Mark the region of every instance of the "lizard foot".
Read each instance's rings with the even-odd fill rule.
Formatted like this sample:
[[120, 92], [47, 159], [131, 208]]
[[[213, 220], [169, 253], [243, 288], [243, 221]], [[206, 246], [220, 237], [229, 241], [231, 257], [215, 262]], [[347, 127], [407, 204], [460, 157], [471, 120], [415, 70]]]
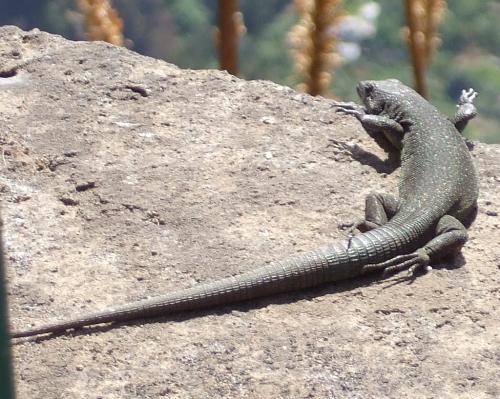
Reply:
[[476, 92], [471, 88], [468, 90], [463, 89], [457, 106], [458, 107], [464, 104], [472, 104], [474, 99], [477, 97], [478, 93]]
[[408, 270], [408, 277], [413, 277], [417, 270], [422, 269], [427, 272], [433, 268], [429, 264], [430, 259], [424, 248], [421, 248], [411, 254], [400, 255], [383, 262], [376, 264], [370, 264], [363, 267], [363, 272], [366, 272], [378, 270], [383, 270], [383, 276], [385, 276], [398, 273], [404, 270]]

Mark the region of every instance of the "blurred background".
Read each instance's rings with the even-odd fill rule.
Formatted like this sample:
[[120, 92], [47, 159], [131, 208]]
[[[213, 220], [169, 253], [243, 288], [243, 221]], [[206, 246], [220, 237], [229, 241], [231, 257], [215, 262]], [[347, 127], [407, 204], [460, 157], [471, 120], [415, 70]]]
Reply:
[[123, 45], [139, 53], [161, 59], [184, 68], [220, 68], [246, 79], [266, 79], [317, 95], [345, 100], [356, 100], [355, 85], [359, 80], [370, 79], [397, 78], [416, 88], [444, 112], [453, 116], [456, 103], [462, 89], [472, 87], [480, 93], [476, 102], [480, 115], [466, 130], [467, 137], [485, 142], [500, 143], [500, 0], [381, 0], [377, 1], [355, 0], [346, 1], [330, 0], [115, 0], [1, 0], [0, 25], [12, 24], [26, 30], [36, 28], [75, 40], [105, 40], [118, 45]]

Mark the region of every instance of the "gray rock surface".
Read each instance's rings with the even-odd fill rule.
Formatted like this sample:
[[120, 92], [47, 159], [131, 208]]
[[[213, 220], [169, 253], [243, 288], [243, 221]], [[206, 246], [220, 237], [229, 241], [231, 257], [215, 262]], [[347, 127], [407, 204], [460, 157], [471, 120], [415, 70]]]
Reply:
[[[75, 43], [49, 34], [0, 27], [0, 191], [8, 272], [11, 325], [20, 328], [151, 296], [253, 268], [266, 262], [346, 237], [346, 227], [363, 216], [364, 195], [373, 190], [395, 192], [398, 172], [390, 174], [384, 153], [352, 118], [333, 113], [330, 101], [301, 94], [267, 81], [246, 82], [219, 71], [189, 71], [103, 43]], [[477, 144], [473, 152], [481, 175], [480, 211], [460, 260], [444, 264], [410, 284], [391, 278], [358, 280], [203, 313], [123, 324], [117, 328], [96, 328], [46, 339], [21, 341], [14, 346], [18, 398], [497, 398], [500, 394], [500, 305], [499, 300], [500, 146]]]

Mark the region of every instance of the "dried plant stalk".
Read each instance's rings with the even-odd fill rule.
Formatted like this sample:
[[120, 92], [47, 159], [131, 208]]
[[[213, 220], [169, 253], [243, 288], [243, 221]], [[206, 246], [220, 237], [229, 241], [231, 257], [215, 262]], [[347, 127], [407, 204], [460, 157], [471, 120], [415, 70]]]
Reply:
[[441, 43], [441, 41], [438, 35], [437, 29], [439, 25], [442, 21], [446, 10], [447, 5], [445, 0], [424, 0], [426, 11], [425, 35], [426, 41], [426, 58], [428, 65], [430, 62], [430, 60], [434, 52]]
[[437, 34], [437, 27], [441, 21], [446, 7], [446, 2], [443, 0], [406, 0], [407, 38], [413, 70], [415, 83], [417, 91], [424, 97], [428, 97], [428, 90], [426, 80], [426, 70], [430, 62], [433, 53], [439, 44], [440, 40]]
[[296, 63], [296, 68], [304, 81], [298, 88], [314, 96], [325, 93], [332, 80], [332, 71], [340, 64], [341, 59], [336, 51], [336, 40], [333, 28], [340, 22], [344, 14], [340, 9], [342, 0], [295, 0], [295, 6], [300, 17], [299, 22], [291, 30], [288, 37], [291, 47], [291, 51]]
[[246, 30], [243, 20], [243, 16], [239, 9], [239, 0], [219, 0], [218, 5], [218, 26], [215, 39], [218, 52], [219, 64], [221, 70], [225, 70], [234, 75], [238, 75], [238, 46], [240, 37]]
[[123, 22], [115, 9], [111, 5], [109, 0], [77, 0], [77, 4], [84, 14], [84, 21], [88, 38], [93, 41], [100, 40], [120, 46], [124, 46], [123, 27]]

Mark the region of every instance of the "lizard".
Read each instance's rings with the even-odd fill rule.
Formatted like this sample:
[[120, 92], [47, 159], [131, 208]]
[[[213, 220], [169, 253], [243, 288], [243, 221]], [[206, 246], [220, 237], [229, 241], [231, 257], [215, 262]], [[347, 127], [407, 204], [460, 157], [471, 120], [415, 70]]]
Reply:
[[419, 269], [424, 272], [431, 269], [430, 264], [443, 256], [457, 253], [468, 238], [467, 229], [473, 221], [477, 210], [478, 182], [471, 155], [461, 133], [467, 124], [477, 113], [473, 101], [477, 94], [472, 89], [462, 91], [455, 116], [449, 119], [412, 89], [395, 79], [375, 81], [361, 81], [356, 88], [362, 104], [334, 102], [332, 106], [337, 112], [354, 116], [369, 134], [380, 134], [400, 150], [401, 166], [399, 186], [399, 198], [385, 193], [373, 193], [366, 196], [365, 219], [359, 225], [358, 234], [310, 252], [274, 262], [237, 275], [203, 283], [160, 296], [119, 306], [68, 320], [10, 333], [12, 339], [50, 333], [61, 333], [67, 330], [105, 323], [113, 323], [228, 305], [234, 303], [308, 288], [327, 283], [353, 278], [371, 272], [381, 271], [385, 276], [406, 270], [411, 279]]

